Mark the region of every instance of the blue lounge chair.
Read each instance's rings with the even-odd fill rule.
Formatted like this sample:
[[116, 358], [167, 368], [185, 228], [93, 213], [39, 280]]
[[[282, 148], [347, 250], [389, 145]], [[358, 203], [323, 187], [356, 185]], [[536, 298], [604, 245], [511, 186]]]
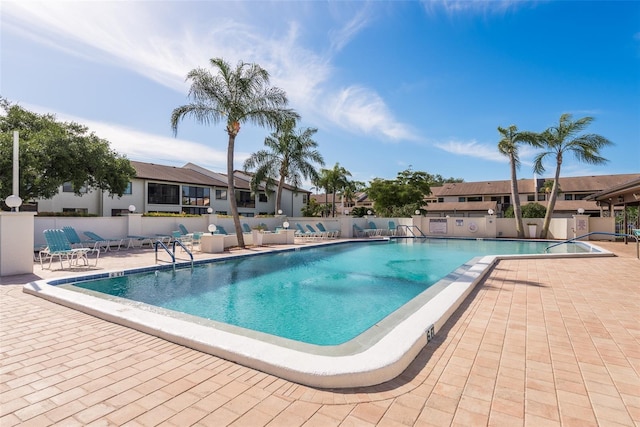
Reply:
[[250, 227], [247, 223], [243, 223], [242, 226], [243, 233], [248, 233], [248, 234], [252, 233], [252, 231]]
[[368, 236], [364, 229], [358, 225], [357, 224], [353, 224], [354, 233], [356, 237], [363, 237]]
[[366, 232], [368, 236], [376, 236], [381, 235], [383, 230], [378, 228], [377, 228], [376, 224], [372, 221], [368, 221], [368, 228], [364, 230]]
[[319, 238], [328, 238], [328, 233], [326, 232], [320, 232], [313, 228], [313, 226], [309, 224], [306, 224], [306, 227], [312, 237]]
[[340, 230], [335, 229], [327, 230], [322, 223], [318, 222], [320, 223], [315, 224], [320, 232], [327, 233], [327, 237], [330, 238], [335, 238], [339, 237], [340, 233]]
[[396, 225], [394, 221], [390, 220], [388, 223], [388, 234], [395, 237], [397, 229]]
[[[54, 256], [59, 258], [61, 265], [61, 269], [64, 269], [63, 260], [66, 260], [69, 264], [69, 269], [73, 266], [79, 265], [79, 261], [82, 260], [85, 266], [89, 265], [87, 254], [93, 250], [89, 248], [73, 248], [63, 229], [49, 229], [44, 231], [44, 235], [47, 245], [47, 247], [39, 252], [40, 263], [43, 268], [43, 258], [49, 258], [49, 269], [51, 267]], [[99, 250], [97, 250], [96, 265], [98, 260]]]
[[311, 232], [304, 229], [301, 224], [297, 223], [295, 224], [297, 229], [294, 235], [295, 237], [299, 237], [307, 239], [311, 239], [316, 237], [314, 236], [313, 236]]
[[94, 245], [94, 249], [104, 248], [104, 251], [115, 250], [111, 247], [117, 247], [114, 249], [119, 251], [123, 243], [123, 239], [110, 239], [104, 238], [90, 231], [84, 231], [84, 234], [90, 239], [90, 243]]
[[82, 247], [89, 246], [93, 243], [92, 241], [82, 240], [73, 227], [69, 226], [65, 226], [62, 230], [72, 246], [73, 247]]
[[216, 228], [215, 234], [228, 235], [229, 233], [225, 230], [223, 226], [218, 225]]
[[187, 229], [183, 224], [179, 224], [178, 226], [180, 230], [181, 234], [186, 235], [190, 234]]

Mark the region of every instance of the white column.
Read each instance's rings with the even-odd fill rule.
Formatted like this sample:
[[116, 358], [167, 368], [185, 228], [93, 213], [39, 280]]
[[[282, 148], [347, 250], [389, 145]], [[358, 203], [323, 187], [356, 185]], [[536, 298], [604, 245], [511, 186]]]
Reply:
[[34, 262], [34, 220], [35, 212], [0, 212], [0, 276], [6, 276], [22, 274], [32, 274]]

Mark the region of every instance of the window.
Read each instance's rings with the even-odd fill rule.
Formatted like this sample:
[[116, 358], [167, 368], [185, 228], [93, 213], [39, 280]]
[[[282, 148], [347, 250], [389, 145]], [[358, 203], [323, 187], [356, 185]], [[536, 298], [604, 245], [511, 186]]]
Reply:
[[437, 203], [442, 203], [444, 202], [444, 198], [443, 197], [439, 197], [437, 200]]
[[481, 202], [482, 200], [482, 196], [471, 196], [473, 197], [468, 197], [467, 200], [469, 202]]
[[209, 208], [203, 207], [183, 207], [182, 209], [182, 213], [186, 214], [197, 215], [203, 215], [208, 213], [207, 210]]
[[182, 186], [182, 205], [191, 206], [210, 206], [210, 189], [206, 187]]
[[129, 214], [129, 213], [128, 209], [112, 209], [111, 212], [111, 216], [121, 216]]
[[129, 182], [125, 190], [124, 189], [123, 195], [131, 195], [132, 193], [132, 184], [133, 183]]
[[574, 196], [574, 200], [583, 200], [586, 196], [587, 198], [587, 194], [575, 194]]
[[262, 192], [260, 192], [258, 196], [259, 202], [264, 203], [268, 202], [267, 196], [266, 193]]
[[179, 198], [180, 186], [178, 185], [165, 184], [153, 183], [148, 183], [148, 204], [180, 204], [180, 196]]
[[458, 202], [465, 202], [466, 200], [466, 198], [464, 197], [458, 197]]
[[309, 201], [309, 195], [306, 193], [302, 195], [302, 203], [306, 205]]
[[[70, 182], [65, 182], [63, 185], [62, 191], [65, 192], [70, 193], [74, 193], [74, 187], [72, 183]], [[79, 192], [82, 193], [87, 193], [87, 188], [84, 186], [82, 186]]]
[[88, 209], [86, 208], [64, 208], [63, 207], [62, 212], [70, 212], [77, 213], [88, 214]]
[[570, 194], [565, 193], [564, 196], [564, 200], [573, 200], [573, 196], [574, 195]]
[[255, 208], [255, 201], [251, 194], [251, 192], [247, 191], [241, 191], [241, 190], [236, 192], [236, 198], [238, 207], [251, 208]]
[[215, 196], [216, 200], [227, 200], [227, 190], [216, 189], [215, 192]]

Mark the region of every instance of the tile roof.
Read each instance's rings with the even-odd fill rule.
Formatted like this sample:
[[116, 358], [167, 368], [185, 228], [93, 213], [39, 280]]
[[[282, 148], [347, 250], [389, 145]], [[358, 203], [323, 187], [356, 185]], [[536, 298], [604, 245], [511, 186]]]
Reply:
[[136, 177], [142, 179], [189, 184], [194, 184], [221, 187], [226, 187], [227, 183], [188, 168], [168, 166], [134, 161], [130, 161], [136, 172]]
[[[499, 181], [488, 181], [453, 183], [448, 183], [438, 187], [431, 187], [433, 197], [480, 195], [507, 195], [511, 193], [510, 180], [501, 180]], [[620, 174], [616, 175], [605, 175], [573, 177], [560, 177], [559, 181], [562, 192], [596, 192], [635, 179], [640, 178], [640, 174]], [[517, 181], [519, 194], [534, 193], [533, 179], [521, 179]], [[537, 180], [539, 189], [545, 181], [553, 179], [547, 178], [541, 178]]]

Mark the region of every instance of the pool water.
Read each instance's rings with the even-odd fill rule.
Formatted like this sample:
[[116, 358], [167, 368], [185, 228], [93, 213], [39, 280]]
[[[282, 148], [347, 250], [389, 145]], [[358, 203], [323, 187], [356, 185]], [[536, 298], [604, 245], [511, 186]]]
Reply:
[[[326, 346], [343, 344], [361, 334], [474, 257], [501, 254], [543, 254], [549, 242], [497, 241], [489, 240], [477, 241], [441, 239], [395, 239], [387, 242], [367, 243], [346, 243], [293, 251], [238, 258], [198, 265], [192, 269], [164, 270], [75, 283], [74, 286], [163, 308], [307, 343]], [[580, 245], [570, 244], [554, 248], [553, 252], [586, 251]]]

